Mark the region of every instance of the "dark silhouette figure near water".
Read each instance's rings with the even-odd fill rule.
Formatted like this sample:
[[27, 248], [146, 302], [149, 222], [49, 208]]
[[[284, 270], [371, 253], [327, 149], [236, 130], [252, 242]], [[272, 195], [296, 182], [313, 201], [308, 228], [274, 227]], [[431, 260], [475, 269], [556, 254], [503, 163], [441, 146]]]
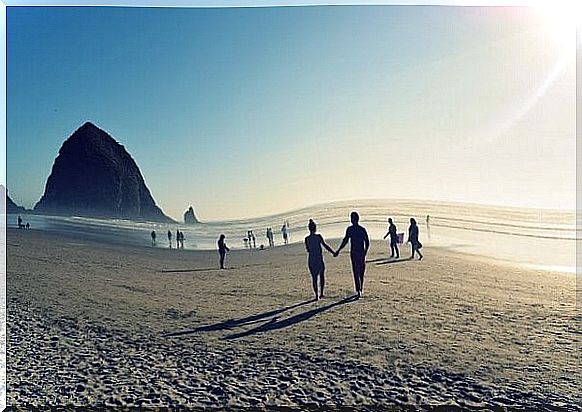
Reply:
[[427, 234], [430, 240], [430, 217], [427, 213], [426, 220], [426, 224]]
[[224, 264], [226, 253], [226, 252], [230, 251], [225, 242], [225, 235], [221, 234], [219, 238], [217, 243], [218, 245], [219, 261], [220, 265], [220, 269], [225, 269]]
[[24, 225], [22, 224], [22, 220], [21, 216], [18, 216], [17, 220], [18, 222], [18, 228], [24, 228]]
[[365, 260], [370, 244], [369, 236], [365, 228], [359, 225], [359, 216], [357, 212], [352, 212], [350, 215], [352, 225], [347, 228], [345, 236], [340, 246], [333, 256], [337, 257], [341, 251], [346, 245], [349, 239], [350, 243], [350, 255], [356, 292], [359, 299], [362, 296], [363, 290], [365, 267]]
[[282, 227], [281, 230], [284, 244], [287, 245], [288, 243], [288, 233], [287, 222], [285, 222]]
[[30, 225], [27, 221], [25, 228], [26, 226], [26, 229], [29, 229], [30, 227]]
[[154, 230], [151, 232], [152, 246], [154, 246], [156, 245], [156, 233]]
[[411, 259], [415, 258], [415, 251], [419, 256], [419, 260], [422, 260], [423, 256], [420, 250], [423, 246], [419, 240], [419, 230], [415, 219], [410, 217], [409, 236], [407, 242], [411, 243], [412, 250]]
[[399, 258], [398, 240], [397, 229], [396, 225], [393, 222], [392, 218], [388, 218], [389, 228], [388, 227], [388, 232], [384, 235], [383, 239], [386, 239], [386, 237], [390, 236], [390, 247], [391, 253], [390, 257], [394, 257]]
[[167, 235], [169, 243], [169, 248], [173, 247], [172, 246], [172, 234], [170, 230], [168, 230]]
[[[308, 266], [312, 279], [313, 290], [315, 295], [315, 300], [318, 300], [324, 297], [325, 275], [325, 266], [322, 253], [322, 246], [332, 254], [336, 254], [325, 242], [323, 238], [320, 234], [316, 234], [316, 224], [311, 218], [308, 224], [308, 228], [310, 233], [305, 239], [305, 244], [308, 255]], [[320, 286], [318, 291], [318, 277]]]

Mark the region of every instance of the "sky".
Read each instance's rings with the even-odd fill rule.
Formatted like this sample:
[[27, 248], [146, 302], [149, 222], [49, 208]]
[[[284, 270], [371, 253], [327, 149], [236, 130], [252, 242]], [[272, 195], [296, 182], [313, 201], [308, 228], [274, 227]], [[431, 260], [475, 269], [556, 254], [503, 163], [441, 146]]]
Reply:
[[39, 199], [62, 142], [87, 120], [94, 123], [122, 143], [136, 161], [159, 207], [177, 220], [191, 204], [202, 219], [225, 219], [260, 216], [336, 200], [382, 198], [439, 200], [543, 208], [575, 209], [575, 29], [558, 15], [523, 7], [322, 6], [259, 8], [205, 8], [7, 7], [7, 161], [6, 182], [12, 199], [29, 208]]

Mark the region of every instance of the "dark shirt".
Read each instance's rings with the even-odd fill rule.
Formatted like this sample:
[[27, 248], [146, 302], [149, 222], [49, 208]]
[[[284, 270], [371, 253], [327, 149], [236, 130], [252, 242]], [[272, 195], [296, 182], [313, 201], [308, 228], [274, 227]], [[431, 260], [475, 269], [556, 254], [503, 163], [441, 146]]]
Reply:
[[369, 238], [366, 230], [362, 226], [356, 225], [352, 225], [347, 228], [345, 237], [350, 239], [351, 254], [360, 255], [364, 255], [369, 244]]
[[410, 225], [409, 230], [409, 241], [412, 243], [417, 244], [418, 242], [418, 237], [419, 233], [418, 226], [416, 225]]
[[389, 225], [388, 233], [389, 233], [391, 241], [391, 243], [397, 243], [398, 238], [397, 233], [397, 228], [395, 224], [393, 223]]
[[225, 239], [219, 239], [218, 242], [218, 248], [219, 252], [224, 253], [228, 250], [228, 248], [225, 243], [224, 240]]

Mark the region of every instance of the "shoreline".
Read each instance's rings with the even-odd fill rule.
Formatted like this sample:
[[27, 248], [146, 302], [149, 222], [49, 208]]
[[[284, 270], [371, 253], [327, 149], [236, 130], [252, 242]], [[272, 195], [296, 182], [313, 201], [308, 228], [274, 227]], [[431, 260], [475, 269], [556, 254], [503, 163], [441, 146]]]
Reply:
[[348, 251], [336, 258], [326, 255], [326, 299], [313, 303], [305, 251], [300, 243], [254, 253], [238, 249], [227, 258], [227, 270], [219, 271], [216, 251], [187, 251], [111, 245], [36, 232], [12, 231], [7, 235], [8, 405], [65, 404], [103, 406], [261, 406], [439, 404], [466, 406], [533, 406], [543, 409], [575, 404], [581, 393], [578, 383], [577, 331], [580, 315], [576, 305], [576, 279], [561, 274], [497, 265], [427, 246], [425, 260], [388, 262], [383, 249], [374, 245], [370, 253], [363, 299], [355, 301]]

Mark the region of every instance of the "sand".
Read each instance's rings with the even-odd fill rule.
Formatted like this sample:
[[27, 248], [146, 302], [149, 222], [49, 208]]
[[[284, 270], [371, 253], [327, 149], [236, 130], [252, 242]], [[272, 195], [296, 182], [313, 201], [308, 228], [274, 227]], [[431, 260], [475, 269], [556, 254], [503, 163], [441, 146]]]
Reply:
[[[532, 270], [436, 248], [424, 247], [425, 260], [388, 262], [385, 243], [375, 241], [370, 252], [363, 299], [354, 300], [348, 250], [336, 259], [326, 253], [327, 277], [326, 298], [314, 303], [303, 245], [298, 244], [261, 251], [235, 250], [227, 257], [228, 270], [218, 271], [215, 251], [186, 251], [104, 244], [33, 230], [9, 230], [7, 235], [8, 405], [46, 405], [139, 406], [154, 405], [221, 406], [426, 405], [564, 407], [581, 410], [580, 346], [582, 317], [576, 307], [576, 277], [568, 274]], [[329, 243], [335, 248], [339, 242], [332, 239]]]

